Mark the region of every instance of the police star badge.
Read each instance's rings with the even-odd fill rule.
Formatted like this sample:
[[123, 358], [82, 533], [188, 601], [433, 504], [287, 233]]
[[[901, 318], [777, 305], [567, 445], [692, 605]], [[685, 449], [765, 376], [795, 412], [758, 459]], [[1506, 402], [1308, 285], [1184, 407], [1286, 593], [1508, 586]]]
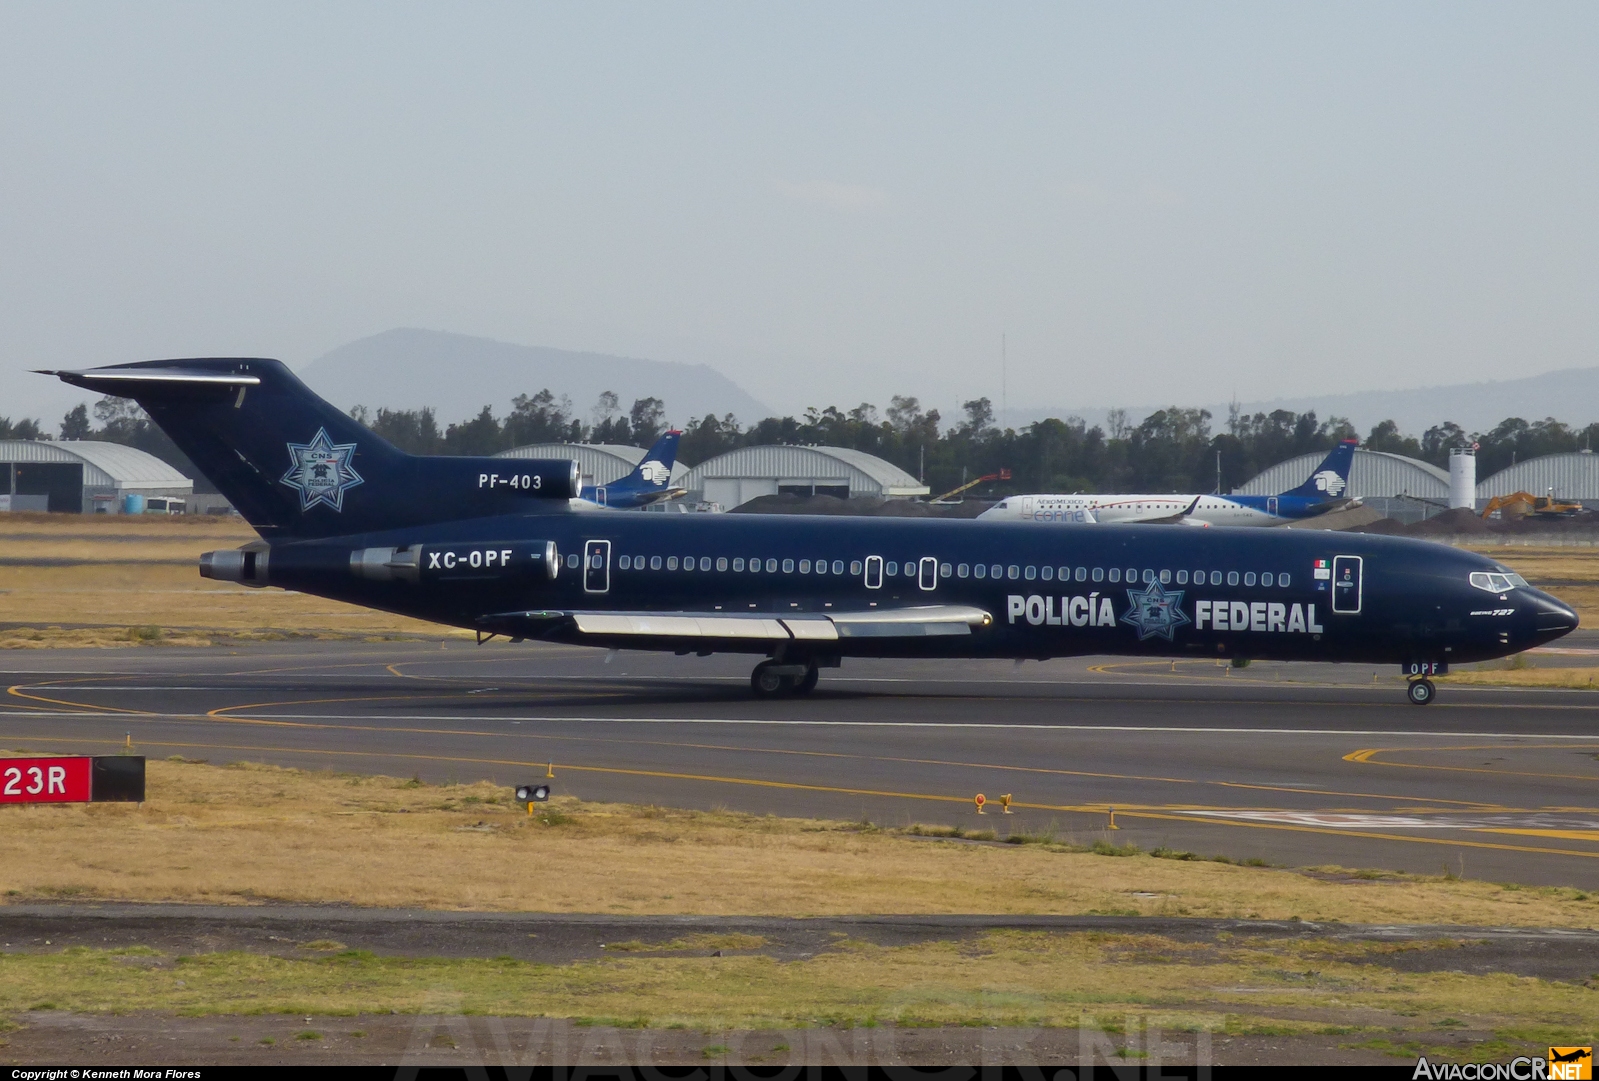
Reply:
[[1120, 619], [1138, 630], [1139, 642], [1156, 635], [1173, 642], [1175, 629], [1192, 622], [1180, 606], [1185, 591], [1166, 592], [1158, 581], [1151, 581], [1143, 591], [1127, 589], [1130, 608]]
[[299, 492], [302, 513], [319, 504], [341, 511], [344, 492], [364, 481], [350, 466], [357, 444], [334, 444], [322, 427], [308, 444], [287, 444], [292, 464], [280, 481]]

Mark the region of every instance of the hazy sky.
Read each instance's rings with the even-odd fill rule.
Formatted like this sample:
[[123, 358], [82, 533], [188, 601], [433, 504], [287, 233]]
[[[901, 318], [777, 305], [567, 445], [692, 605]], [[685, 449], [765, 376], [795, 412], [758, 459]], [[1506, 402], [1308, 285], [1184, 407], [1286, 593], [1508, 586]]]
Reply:
[[72, 393], [23, 370], [178, 355], [269, 355], [300, 366], [338, 344], [395, 326], [420, 326], [538, 344], [710, 363], [783, 411], [911, 393], [944, 408], [983, 393], [1000, 401], [1000, 334], [1008, 335], [1011, 406], [1200, 402], [1508, 377], [1599, 363], [1599, 5], [1587, 4], [673, 4], [25, 4], [0, 1], [0, 414], [40, 414], [53, 425]]

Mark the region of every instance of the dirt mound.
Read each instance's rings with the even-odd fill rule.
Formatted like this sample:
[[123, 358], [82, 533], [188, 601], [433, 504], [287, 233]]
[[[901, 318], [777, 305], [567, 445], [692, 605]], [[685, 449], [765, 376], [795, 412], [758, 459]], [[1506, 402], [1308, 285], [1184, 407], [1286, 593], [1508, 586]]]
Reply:
[[1493, 532], [1492, 528], [1471, 509], [1462, 507], [1448, 510], [1435, 516], [1410, 525], [1405, 531], [1408, 536], [1432, 536], [1478, 534], [1485, 534]]

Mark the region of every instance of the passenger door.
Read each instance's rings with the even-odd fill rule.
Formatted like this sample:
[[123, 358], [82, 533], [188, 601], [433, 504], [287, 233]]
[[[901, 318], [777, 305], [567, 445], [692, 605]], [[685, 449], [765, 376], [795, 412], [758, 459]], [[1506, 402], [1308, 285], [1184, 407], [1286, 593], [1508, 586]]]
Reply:
[[883, 579], [884, 562], [882, 556], [874, 555], [866, 557], [864, 565], [864, 586], [869, 589], [878, 589], [882, 587]]
[[921, 590], [930, 591], [937, 589], [938, 577], [938, 560], [930, 555], [920, 558], [918, 572], [918, 583]]
[[584, 551], [584, 592], [594, 594], [607, 593], [609, 588], [611, 542], [607, 540], [590, 540], [585, 542]]
[[1332, 612], [1342, 614], [1357, 614], [1361, 611], [1363, 559], [1357, 556], [1335, 556], [1333, 562], [1333, 583]]

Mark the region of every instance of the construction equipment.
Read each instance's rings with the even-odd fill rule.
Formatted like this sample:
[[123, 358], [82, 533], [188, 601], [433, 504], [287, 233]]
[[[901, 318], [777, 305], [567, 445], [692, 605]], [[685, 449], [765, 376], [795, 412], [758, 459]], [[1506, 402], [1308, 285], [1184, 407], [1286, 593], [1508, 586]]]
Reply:
[[999, 480], [1010, 480], [1012, 476], [1010, 469], [1002, 469], [997, 472], [976, 478], [930, 501], [936, 504], [941, 504], [951, 501], [953, 497], [957, 496], [980, 484], [987, 482]]
[[1494, 497], [1483, 510], [1481, 517], [1486, 520], [1497, 514], [1502, 520], [1532, 516], [1547, 519], [1571, 518], [1583, 513], [1585, 509], [1581, 503], [1561, 501], [1555, 498], [1552, 487], [1546, 496], [1536, 496], [1524, 491]]

